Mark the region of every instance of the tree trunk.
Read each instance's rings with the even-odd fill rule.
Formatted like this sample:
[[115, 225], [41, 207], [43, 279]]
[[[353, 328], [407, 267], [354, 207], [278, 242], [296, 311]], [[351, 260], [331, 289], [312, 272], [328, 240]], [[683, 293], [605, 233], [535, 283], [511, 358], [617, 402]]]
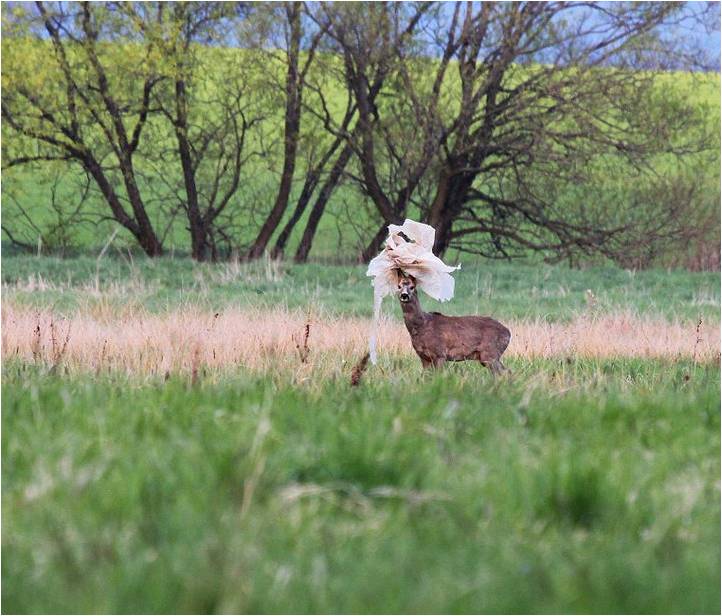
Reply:
[[136, 236], [141, 246], [148, 256], [156, 257], [162, 255], [162, 248], [153, 228], [150, 219], [147, 214], [135, 177], [130, 155], [120, 156], [119, 161], [121, 170], [127, 195], [130, 202], [137, 228]]
[[[143, 225], [135, 218], [131, 218], [126, 211], [101, 166], [93, 156], [86, 154], [82, 161], [83, 167], [93, 178], [111, 209], [114, 219], [129, 231], [136, 239], [146, 255], [153, 257], [160, 256], [162, 252], [162, 246], [153, 229], [149, 219], [145, 216]], [[142, 202], [138, 203], [140, 196], [137, 192], [133, 195], [136, 201], [133, 208], [135, 212], [141, 211], [145, 213]]]
[[178, 152], [182, 168], [184, 185], [186, 196], [185, 206], [191, 240], [191, 251], [193, 260], [204, 261], [208, 258], [208, 243], [206, 223], [200, 209], [194, 168], [190, 144], [188, 138], [188, 133], [186, 85], [184, 79], [177, 79], [175, 83], [176, 111], [175, 131], [178, 145]]
[[294, 258], [295, 263], [305, 263], [308, 259], [309, 254], [318, 225], [325, 208], [326, 200], [318, 198], [312, 209]]
[[428, 224], [436, 229], [440, 224], [449, 190], [451, 178], [450, 170], [445, 166], [439, 175], [435, 197], [430, 207], [426, 222]]
[[320, 173], [308, 175], [294, 211], [279, 235], [277, 239], [271, 255], [272, 259], [279, 259], [283, 257], [287, 243], [291, 233], [302, 216], [311, 198]]
[[350, 145], [346, 144], [335, 162], [327, 179], [322, 188], [309, 216], [309, 219], [294, 258], [294, 262], [301, 263], [306, 262], [310, 251], [317, 228], [326, 205], [342, 174], [352, 154], [352, 149]]
[[202, 262], [211, 258], [209, 239], [204, 225], [197, 226], [191, 226], [190, 230], [191, 236], [191, 255], [194, 260]]
[[251, 259], [259, 258], [264, 253], [272, 235], [278, 226], [288, 205], [295, 167], [300, 127], [302, 86], [299, 80], [298, 68], [301, 33], [301, 3], [291, 3], [286, 10], [291, 29], [291, 39], [288, 52], [288, 66], [286, 82], [286, 106], [284, 132], [285, 138], [283, 167], [279, 189], [276, 200], [272, 209], [248, 252], [247, 257]]
[[448, 248], [451, 241], [451, 236], [454, 220], [454, 216], [447, 212], [443, 217], [436, 229], [436, 234], [433, 253], [437, 256], [442, 258]]
[[163, 252], [161, 244], [151, 229], [150, 230], [143, 231], [139, 234], [135, 236], [147, 256], [154, 257], [162, 256]]
[[366, 263], [376, 256], [378, 252], [380, 252], [384, 240], [388, 233], [388, 224], [382, 224], [377, 232], [361, 254], [360, 257], [361, 262]]
[[439, 257], [443, 256], [451, 241], [453, 223], [462, 211], [466, 196], [474, 180], [474, 175], [455, 174], [448, 168], [442, 171], [434, 200], [432, 204], [427, 222], [434, 227], [436, 232], [433, 252]]
[[[291, 233], [302, 216], [321, 178], [323, 171], [327, 164], [342, 142], [341, 137], [337, 137], [333, 143], [326, 151], [316, 165], [307, 171], [306, 179], [292, 216], [286, 224], [279, 235], [272, 253], [272, 259], [282, 258], [289, 238]], [[342, 125], [345, 130], [353, 114], [348, 111]]]

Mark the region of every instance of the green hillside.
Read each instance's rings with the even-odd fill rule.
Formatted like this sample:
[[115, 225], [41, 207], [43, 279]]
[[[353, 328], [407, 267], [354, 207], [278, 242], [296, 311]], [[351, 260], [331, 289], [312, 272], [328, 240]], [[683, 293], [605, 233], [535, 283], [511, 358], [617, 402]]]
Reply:
[[[658, 75], [658, 100], [691, 100], [706, 123], [706, 131], [711, 137], [710, 150], [687, 156], [683, 165], [671, 157], [656, 157], [652, 174], [641, 174], [620, 159], [605, 157], [597, 160], [591, 173], [592, 183], [550, 186], [559, 209], [582, 203], [624, 223], [631, 220], [647, 220], [654, 216], [654, 190], [666, 191], [669, 186], [692, 185], [698, 189], [691, 226], [710, 227], [710, 241], [714, 244], [719, 213], [719, 172], [720, 74], [671, 73]], [[83, 206], [79, 206], [86, 187], [83, 175], [62, 161], [10, 168], [3, 171], [2, 195], [3, 227], [17, 239], [45, 250], [99, 249], [119, 225], [107, 218], [107, 206], [91, 184]], [[212, 100], [228, 77], [222, 73], [224, 66], [239, 66], [237, 77], [246, 79], [252, 107], [264, 109], [264, 119], [248, 134], [248, 152], [263, 144], [268, 154], [250, 157], [243, 169], [240, 188], [226, 209], [233, 226], [228, 229], [241, 249], [253, 239], [275, 199], [282, 160], [283, 102], [280, 91], [269, 90], [260, 80], [273, 76], [282, 83], [282, 63], [260, 58], [249, 51], [205, 48], [198, 51], [200, 77], [195, 83], [195, 96]], [[178, 200], [173, 195], [173, 187], [183, 184], [178, 162], [158, 164], [152, 151], [160, 145], [172, 146], [173, 136], [158, 118], [151, 118], [139, 159], [141, 187], [152, 222], [164, 239], [166, 251], [184, 253], [190, 248], [186, 219], [178, 211]], [[368, 241], [368, 233], [377, 228], [379, 218], [372, 204], [351, 181], [338, 186], [321, 221], [310, 257], [335, 260], [340, 254], [353, 255]], [[3, 81], [22, 70], [28, 72], [38, 55], [50, 51], [23, 44], [19, 52], [16, 41], [4, 41]], [[302, 149], [327, 143], [330, 138], [315, 115], [306, 110], [302, 117]], [[325, 85], [325, 93], [331, 114], [338, 119], [344, 109], [345, 95], [337, 80], [319, 74], [313, 77]], [[291, 202], [279, 230], [290, 215], [303, 183], [305, 168], [302, 155], [296, 170]], [[18, 139], [5, 124], [3, 131], [3, 150], [6, 161], [17, 149]], [[43, 90], [55, 88], [53, 73], [42, 70], [28, 82]], [[296, 226], [288, 245], [288, 252], [294, 251], [308, 216], [308, 210]], [[136, 247], [131, 234], [121, 229], [115, 241], [117, 246]], [[214, 113], [215, 106], [197, 106], [195, 114]], [[134, 56], [131, 52], [117, 70], [128, 70]], [[311, 93], [306, 93], [309, 105], [319, 105]], [[8, 235], [3, 233], [3, 245], [7, 248]], [[60, 224], [69, 217], [73, 224]], [[413, 206], [407, 215], [415, 217]], [[118, 56], [115, 49], [106, 52]]]

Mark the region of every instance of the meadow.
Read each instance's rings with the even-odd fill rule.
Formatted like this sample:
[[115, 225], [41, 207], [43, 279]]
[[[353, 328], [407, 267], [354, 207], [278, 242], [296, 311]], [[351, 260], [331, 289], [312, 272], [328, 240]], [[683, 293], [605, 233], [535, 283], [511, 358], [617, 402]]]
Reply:
[[2, 269], [2, 596], [4, 612], [256, 613], [532, 613], [536, 612], [717, 613], [720, 608], [720, 274], [608, 269], [572, 270], [557, 266], [463, 261], [453, 302], [441, 307], [421, 297], [427, 311], [490, 314], [508, 324], [514, 336], [505, 360], [511, 374], [495, 380], [479, 365], [459, 364], [425, 374], [413, 353], [394, 301], [386, 299], [378, 365], [368, 367], [356, 388], [350, 385], [351, 370], [366, 350], [372, 290], [361, 266], [290, 265], [276, 262], [197, 264], [185, 259], [148, 260], [117, 253], [100, 258], [5, 257]]

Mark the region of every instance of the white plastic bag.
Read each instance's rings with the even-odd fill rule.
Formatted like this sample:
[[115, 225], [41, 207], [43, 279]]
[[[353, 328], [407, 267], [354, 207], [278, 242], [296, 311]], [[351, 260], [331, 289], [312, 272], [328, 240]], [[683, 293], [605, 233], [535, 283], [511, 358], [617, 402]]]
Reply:
[[399, 270], [414, 277], [416, 281], [416, 286], [438, 301], [448, 301], [454, 297], [454, 280], [450, 273], [462, 266], [451, 267], [445, 264], [432, 253], [435, 237], [435, 229], [429, 225], [406, 219], [403, 225], [389, 225], [389, 236], [381, 253], [368, 264], [367, 276], [373, 277], [374, 295], [374, 313], [370, 343], [370, 361], [376, 363], [376, 344], [379, 318], [383, 297], [394, 293], [397, 287]]

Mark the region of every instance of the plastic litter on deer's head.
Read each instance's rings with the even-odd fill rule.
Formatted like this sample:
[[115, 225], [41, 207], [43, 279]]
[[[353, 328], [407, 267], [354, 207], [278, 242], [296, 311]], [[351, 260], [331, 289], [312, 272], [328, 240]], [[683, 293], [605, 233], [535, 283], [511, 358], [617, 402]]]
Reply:
[[384, 297], [396, 291], [399, 271], [412, 276], [416, 279], [416, 286], [438, 301], [448, 301], [454, 297], [454, 280], [450, 273], [462, 266], [451, 267], [445, 264], [432, 253], [435, 237], [435, 229], [429, 225], [406, 219], [403, 225], [389, 225], [389, 235], [380, 254], [369, 262], [367, 276], [373, 277], [374, 297], [374, 315], [369, 349], [371, 362], [376, 364], [376, 337], [382, 301]]

